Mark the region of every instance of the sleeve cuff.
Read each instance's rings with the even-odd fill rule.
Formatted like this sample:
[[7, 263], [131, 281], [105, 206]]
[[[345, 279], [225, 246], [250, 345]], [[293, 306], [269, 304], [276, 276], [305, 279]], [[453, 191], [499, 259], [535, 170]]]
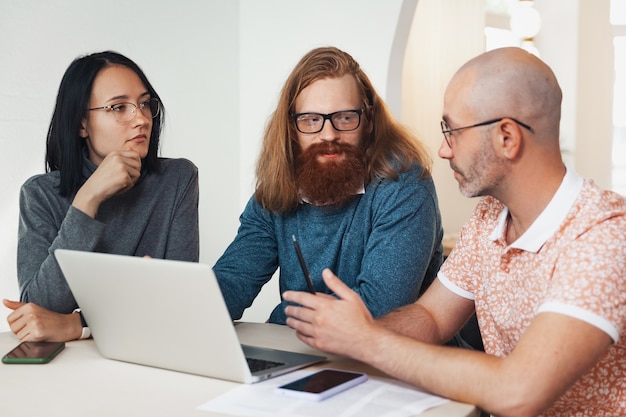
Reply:
[[82, 328], [81, 337], [80, 335], [79, 339], [86, 339], [90, 337], [91, 337], [91, 333], [90, 329], [87, 324], [86, 321], [83, 316], [81, 310], [78, 308], [72, 311], [72, 313], [77, 313], [80, 315], [81, 323], [83, 327]]
[[83, 327], [82, 330], [81, 335], [79, 339], [87, 339], [91, 337], [91, 332], [89, 327]]
[[83, 327], [88, 327], [87, 323], [83, 316], [80, 308], [75, 308], [72, 313], [77, 313], [80, 315], [81, 323]]

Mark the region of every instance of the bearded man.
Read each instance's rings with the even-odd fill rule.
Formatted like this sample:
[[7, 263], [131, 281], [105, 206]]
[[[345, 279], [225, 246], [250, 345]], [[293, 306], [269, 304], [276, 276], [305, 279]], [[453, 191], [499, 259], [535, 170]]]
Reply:
[[[442, 228], [436, 193], [431, 174], [431, 160], [423, 145], [395, 120], [359, 65], [350, 55], [334, 47], [313, 49], [301, 59], [288, 78], [281, 93], [278, 105], [267, 126], [257, 169], [256, 189], [240, 218], [238, 234], [215, 265], [214, 269], [232, 319], [239, 319], [246, 308], [250, 306], [262, 287], [279, 268], [280, 291], [308, 289], [292, 240], [298, 238], [316, 292], [332, 294], [322, 279], [322, 270], [329, 267], [351, 288], [359, 294], [374, 317], [380, 316], [398, 307], [414, 302], [435, 277], [442, 261]], [[285, 324], [284, 300], [271, 313], [268, 322]]]

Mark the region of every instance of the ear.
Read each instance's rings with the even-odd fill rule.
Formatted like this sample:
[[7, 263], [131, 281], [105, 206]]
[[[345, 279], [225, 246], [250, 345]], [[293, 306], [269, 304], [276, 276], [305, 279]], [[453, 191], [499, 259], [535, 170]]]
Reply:
[[79, 131], [79, 136], [84, 139], [88, 138], [89, 136], [86, 125], [87, 123], [85, 118], [83, 118], [81, 122], [81, 127]]
[[498, 141], [497, 146], [504, 157], [510, 160], [517, 158], [522, 150], [523, 142], [523, 138], [520, 126], [516, 123], [509, 119], [505, 118], [498, 124]]

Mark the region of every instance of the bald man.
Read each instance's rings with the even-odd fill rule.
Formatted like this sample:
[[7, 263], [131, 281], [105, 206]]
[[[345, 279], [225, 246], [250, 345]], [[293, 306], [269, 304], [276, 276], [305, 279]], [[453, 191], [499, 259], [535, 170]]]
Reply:
[[[483, 197], [460, 234], [460, 240], [439, 272], [437, 280], [418, 301], [374, 321], [358, 297], [329, 270], [324, 271], [325, 282], [338, 298], [288, 291], [283, 298], [299, 305], [286, 307], [287, 324], [295, 329], [299, 338], [313, 347], [366, 362], [397, 378], [441, 396], [476, 405], [496, 416], [626, 416], [626, 203], [622, 197], [585, 180], [563, 164], [559, 148], [561, 90], [551, 69], [536, 57], [518, 48], [502, 48], [477, 56], [458, 70], [445, 92], [440, 157], [448, 160], [463, 195]], [[485, 346], [485, 353], [439, 346], [462, 327], [475, 310]]]

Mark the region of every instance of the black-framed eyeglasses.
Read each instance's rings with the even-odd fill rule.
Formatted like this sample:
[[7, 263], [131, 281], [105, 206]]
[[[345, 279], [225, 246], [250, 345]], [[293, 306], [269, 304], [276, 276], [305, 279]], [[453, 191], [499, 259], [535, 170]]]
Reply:
[[113, 114], [117, 122], [123, 123], [127, 123], [133, 120], [136, 116], [138, 107], [145, 117], [153, 118], [157, 117], [160, 111], [160, 101], [156, 98], [150, 98], [150, 99], [143, 101], [138, 105], [128, 102], [124, 102], [111, 105], [92, 108], [88, 108], [87, 111], [98, 110], [105, 110]]
[[442, 133], [447, 144], [451, 149], [452, 147], [450, 140], [451, 133], [453, 132], [476, 127], [484, 126], [499, 122], [505, 118], [509, 119], [513, 121], [519, 125], [533, 133], [535, 132], [532, 127], [511, 117], [501, 117], [503, 118], [494, 119], [472, 125], [467, 126], [458, 128], [451, 129], [446, 121], [442, 120], [440, 123]]
[[360, 125], [362, 112], [363, 112], [362, 108], [357, 110], [342, 110], [328, 114], [314, 113], [305, 113], [291, 114], [294, 120], [298, 131], [305, 134], [311, 134], [320, 132], [323, 128], [326, 120], [330, 120], [331, 123], [334, 129], [338, 131], [352, 131], [357, 129]]

